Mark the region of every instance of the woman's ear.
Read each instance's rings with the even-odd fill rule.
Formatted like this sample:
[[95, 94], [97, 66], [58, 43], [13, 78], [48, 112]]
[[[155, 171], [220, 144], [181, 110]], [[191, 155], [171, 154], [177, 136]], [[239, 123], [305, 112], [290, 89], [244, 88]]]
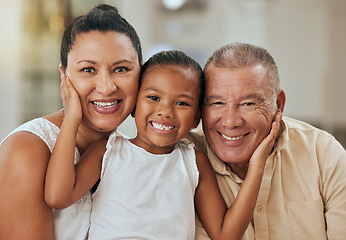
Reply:
[[60, 79], [63, 79], [66, 74], [62, 67], [62, 65], [60, 62], [59, 67], [60, 75]]

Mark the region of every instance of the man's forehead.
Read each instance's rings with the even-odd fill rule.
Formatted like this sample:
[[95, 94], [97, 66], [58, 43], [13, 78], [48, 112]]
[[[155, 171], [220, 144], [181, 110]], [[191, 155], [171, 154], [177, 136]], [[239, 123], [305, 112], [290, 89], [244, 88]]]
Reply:
[[261, 66], [253, 66], [249, 67], [240, 67], [236, 69], [223, 68], [219, 67], [211, 67], [206, 69], [209, 69], [205, 72], [206, 90], [208, 91], [212, 88], [219, 88], [224, 87], [224, 88], [236, 86], [241, 86], [245, 87], [252, 86], [256, 86], [256, 84], [258, 88], [265, 88], [269, 87], [269, 78], [266, 70]]

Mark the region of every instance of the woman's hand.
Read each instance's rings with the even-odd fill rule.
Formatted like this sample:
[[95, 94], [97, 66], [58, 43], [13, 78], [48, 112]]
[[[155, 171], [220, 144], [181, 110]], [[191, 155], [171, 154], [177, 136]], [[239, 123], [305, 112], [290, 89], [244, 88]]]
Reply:
[[249, 162], [249, 168], [256, 167], [260, 167], [263, 171], [267, 158], [272, 150], [278, 135], [279, 131], [279, 127], [281, 118], [282, 118], [282, 113], [280, 109], [276, 114], [274, 118], [270, 132], [268, 136], [262, 140], [262, 141], [253, 154]]
[[65, 74], [62, 76], [61, 87], [61, 97], [63, 102], [64, 108], [65, 119], [70, 119], [79, 125], [82, 119], [82, 110], [80, 98], [78, 93], [74, 87], [70, 78]]

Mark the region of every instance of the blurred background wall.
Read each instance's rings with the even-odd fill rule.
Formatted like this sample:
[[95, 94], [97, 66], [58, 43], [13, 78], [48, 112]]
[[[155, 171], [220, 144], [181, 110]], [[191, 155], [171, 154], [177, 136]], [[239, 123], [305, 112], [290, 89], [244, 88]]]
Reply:
[[[1, 103], [0, 132], [1, 140], [14, 128], [25, 121], [59, 110], [63, 106], [60, 99], [59, 58], [59, 45], [64, 26], [74, 17], [85, 12], [99, 3], [108, 3], [117, 7], [122, 15], [135, 27], [142, 41], [144, 60], [159, 50], [176, 49], [184, 51], [194, 58], [203, 66], [207, 59], [215, 49], [229, 42], [238, 41], [259, 45], [268, 49], [276, 60], [279, 68], [282, 86], [287, 96], [285, 115], [306, 121], [335, 135], [342, 144], [346, 147], [346, 75], [345, 71], [346, 63], [346, 0], [172, 0], [111, 0], [107, 1], [91, 0], [0, 0], [0, 22], [1, 26], [0, 49], [0, 99]], [[133, 120], [130, 116], [119, 129], [130, 137], [135, 135]]]

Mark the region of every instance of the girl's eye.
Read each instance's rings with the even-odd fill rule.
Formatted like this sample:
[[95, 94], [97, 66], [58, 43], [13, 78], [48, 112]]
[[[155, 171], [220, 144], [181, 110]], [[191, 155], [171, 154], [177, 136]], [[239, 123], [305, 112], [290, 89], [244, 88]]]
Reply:
[[95, 72], [95, 69], [91, 67], [88, 67], [84, 68], [80, 71], [85, 72], [91, 73]]
[[154, 101], [159, 101], [159, 98], [155, 96], [148, 96], [148, 98]]
[[123, 72], [127, 72], [128, 70], [128, 68], [124, 67], [116, 67], [114, 70], [114, 72], [120, 73]]
[[181, 106], [191, 106], [187, 103], [182, 101], [178, 102], [177, 101], [176, 105]]

